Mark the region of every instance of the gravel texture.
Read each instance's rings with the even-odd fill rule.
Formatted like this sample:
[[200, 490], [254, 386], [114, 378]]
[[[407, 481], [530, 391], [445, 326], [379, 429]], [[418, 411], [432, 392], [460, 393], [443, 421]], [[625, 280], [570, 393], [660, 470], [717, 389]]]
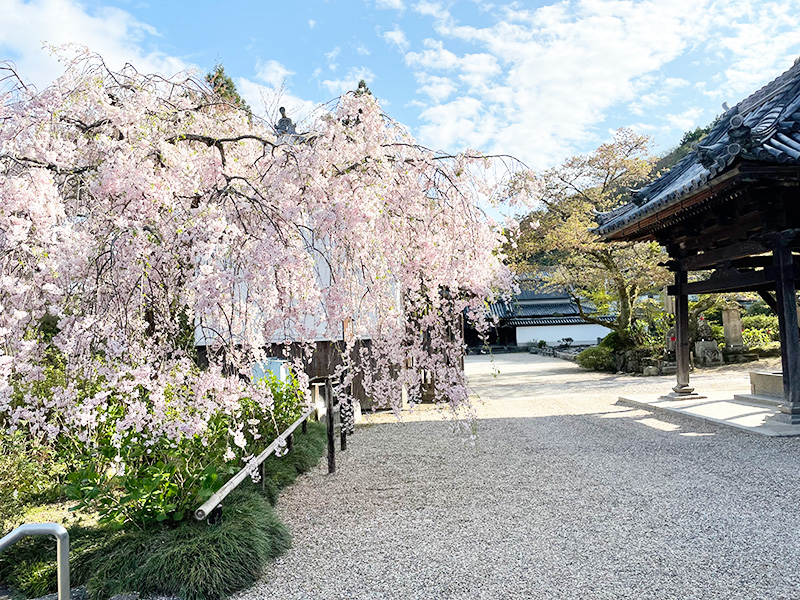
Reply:
[[[489, 358], [469, 356], [466, 367], [473, 390], [484, 401], [478, 405], [478, 439], [475, 447], [463, 444], [448, 423], [425, 409], [394, 423], [361, 425], [337, 459], [337, 474], [328, 477], [324, 462], [281, 495], [278, 510], [294, 535], [294, 547], [267, 570], [261, 583], [236, 598], [327, 599], [712, 599], [800, 599], [800, 438], [768, 438], [675, 415], [656, 414], [614, 404], [620, 394], [664, 393], [674, 384], [672, 377], [639, 378], [585, 372], [570, 362], [518, 353]], [[703, 372], [692, 378], [699, 390], [748, 390], [747, 366]]]

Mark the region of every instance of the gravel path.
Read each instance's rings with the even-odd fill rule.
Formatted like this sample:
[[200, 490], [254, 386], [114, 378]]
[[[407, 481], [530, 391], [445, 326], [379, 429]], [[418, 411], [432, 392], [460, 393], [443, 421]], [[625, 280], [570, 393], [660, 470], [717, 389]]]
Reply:
[[[762, 437], [677, 416], [659, 415], [614, 404], [618, 395], [668, 391], [672, 377], [637, 378], [583, 372], [571, 362], [523, 354], [495, 356], [496, 378], [487, 357], [470, 357], [466, 364], [471, 386], [480, 397], [477, 446], [466, 446], [431, 411], [421, 411], [399, 423], [361, 426], [337, 460], [338, 473], [328, 477], [322, 464], [281, 495], [278, 510], [294, 534], [294, 548], [268, 569], [262, 582], [238, 598], [325, 599], [683, 599], [696, 598], [794, 600], [800, 598], [800, 509], [800, 439]], [[747, 390], [747, 367], [703, 372], [692, 380], [701, 389]]]

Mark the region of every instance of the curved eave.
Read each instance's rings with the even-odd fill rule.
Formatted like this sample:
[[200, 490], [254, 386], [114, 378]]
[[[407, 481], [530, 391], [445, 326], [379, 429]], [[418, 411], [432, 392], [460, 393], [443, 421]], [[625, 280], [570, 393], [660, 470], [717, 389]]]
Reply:
[[595, 233], [599, 235], [606, 241], [643, 241], [654, 238], [653, 233], [658, 230], [660, 225], [682, 211], [715, 197], [727, 189], [738, 180], [739, 170], [737, 166], [707, 182], [696, 186], [680, 194], [676, 194], [644, 205], [621, 220], [593, 229]]

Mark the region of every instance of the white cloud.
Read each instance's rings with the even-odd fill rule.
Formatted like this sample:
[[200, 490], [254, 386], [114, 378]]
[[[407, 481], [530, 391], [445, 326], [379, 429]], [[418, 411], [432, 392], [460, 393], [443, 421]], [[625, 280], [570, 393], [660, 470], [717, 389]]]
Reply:
[[[430, 106], [419, 115], [427, 124], [420, 130], [423, 143], [447, 141], [456, 149], [486, 137], [490, 146], [484, 150], [513, 153], [535, 166], [549, 166], [578, 151], [586, 151], [605, 138], [598, 126], [615, 110], [628, 108], [631, 114], [650, 115], [659, 107], [666, 124], [659, 127], [691, 129], [706, 114], [701, 108], [677, 109], [671, 105], [694, 89], [706, 95], [718, 94], [717, 89], [752, 91], [780, 72], [775, 65], [790, 66], [788, 56], [800, 50], [800, 0], [729, 0], [724, 4], [715, 0], [564, 0], [541, 8], [521, 9], [519, 3], [491, 11], [494, 20], [482, 25], [461, 25], [442, 3], [423, 0], [414, 6], [415, 12], [429, 17], [440, 39], [425, 39], [424, 50], [406, 53], [405, 63], [414, 69], [420, 92], [436, 102], [457, 96], [473, 98], [474, 102], [448, 102], [446, 111]], [[731, 67], [718, 69], [720, 79], [699, 85], [690, 76], [707, 67], [686, 61], [687, 68], [664, 73], [686, 55], [717, 63], [732, 55]], [[446, 79], [457, 87], [442, 85]]]
[[722, 56], [729, 55], [733, 58], [723, 71], [723, 78], [719, 86], [721, 92], [732, 99], [751, 92], [764, 83], [764, 74], [787, 69], [798, 54], [798, 29], [800, 25], [800, 4], [797, 0], [775, 1], [754, 1], [741, 0], [731, 3], [723, 3], [715, 17], [714, 24], [720, 28], [720, 34], [710, 39], [709, 50], [720, 52]]
[[284, 84], [285, 80], [295, 72], [289, 70], [276, 60], [269, 60], [265, 62], [258, 62], [256, 67], [257, 73], [257, 78], [273, 87], [279, 87]]
[[326, 80], [322, 81], [323, 87], [332, 95], [340, 95], [357, 88], [358, 83], [361, 79], [365, 80], [369, 85], [374, 79], [374, 74], [366, 67], [350, 68], [345, 77], [335, 80]]
[[439, 103], [445, 100], [458, 89], [456, 84], [449, 78], [432, 75], [422, 72], [416, 72], [415, 77], [420, 86], [417, 90], [420, 93], [424, 93], [428, 95], [434, 103]]
[[669, 90], [685, 87], [690, 85], [689, 81], [682, 78], [668, 77], [664, 79], [664, 86]]
[[356, 52], [360, 55], [365, 56], [369, 56], [371, 53], [369, 49], [363, 44], [359, 44], [356, 48]]
[[376, 8], [381, 9], [388, 9], [399, 10], [401, 11], [405, 9], [405, 6], [403, 0], [376, 0]]
[[433, 69], [447, 70], [455, 68], [459, 62], [457, 56], [450, 51], [445, 49], [443, 42], [432, 39], [426, 39], [423, 43], [426, 48], [423, 52], [419, 53], [415, 52], [410, 52], [405, 55], [405, 61], [407, 65], [417, 67]]
[[308, 25], [310, 29], [314, 29], [317, 23], [314, 19], [309, 19], [308, 21]]
[[422, 15], [431, 16], [437, 19], [444, 19], [449, 18], [449, 14], [445, 8], [438, 2], [431, 2], [427, 0], [422, 0], [413, 7], [415, 11]]
[[71, 0], [33, 0], [29, 2], [18, 0], [0, 0], [0, 55], [15, 62], [21, 76], [41, 89], [54, 81], [65, 70], [48, 51], [42, 49], [43, 42], [56, 46], [67, 44], [80, 44], [101, 55], [109, 68], [118, 69], [130, 62], [141, 72], [152, 72], [168, 76], [196, 67], [183, 59], [169, 55], [155, 48], [144, 50], [143, 45], [151, 45], [157, 32], [153, 27], [138, 20], [129, 13], [119, 8], [105, 7], [88, 12], [84, 4]]
[[680, 131], [686, 131], [693, 129], [699, 125], [699, 119], [704, 113], [703, 109], [697, 107], [690, 108], [678, 114], [666, 114], [664, 118], [670, 126]]
[[484, 148], [492, 138], [497, 125], [496, 120], [483, 114], [481, 100], [470, 97], [461, 97], [448, 103], [428, 108], [422, 112], [421, 117], [429, 123], [421, 128], [421, 138], [435, 149], [449, 150], [460, 145], [469, 148]]
[[328, 62], [328, 68], [332, 71], [336, 71], [338, 67], [338, 63], [335, 62], [336, 58], [339, 56], [341, 49], [337, 46], [327, 53], [324, 54]]
[[405, 34], [396, 24], [394, 30], [384, 32], [382, 36], [385, 41], [399, 50], [399, 51], [404, 52], [409, 48], [409, 43]]

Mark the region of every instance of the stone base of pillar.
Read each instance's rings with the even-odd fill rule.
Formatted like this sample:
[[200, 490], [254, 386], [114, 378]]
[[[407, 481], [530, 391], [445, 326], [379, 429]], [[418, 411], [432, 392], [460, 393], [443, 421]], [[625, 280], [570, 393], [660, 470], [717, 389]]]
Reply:
[[782, 404], [778, 413], [765, 419], [770, 422], [796, 425], [800, 424], [800, 405]]
[[660, 396], [658, 400], [691, 400], [704, 399], [708, 397], [695, 392], [694, 388], [687, 385], [682, 386], [679, 384], [672, 388], [673, 391], [665, 395]]
[[673, 391], [665, 395], [659, 396], [659, 400], [692, 400], [705, 399], [708, 397], [695, 392], [687, 394], [677, 393]]

